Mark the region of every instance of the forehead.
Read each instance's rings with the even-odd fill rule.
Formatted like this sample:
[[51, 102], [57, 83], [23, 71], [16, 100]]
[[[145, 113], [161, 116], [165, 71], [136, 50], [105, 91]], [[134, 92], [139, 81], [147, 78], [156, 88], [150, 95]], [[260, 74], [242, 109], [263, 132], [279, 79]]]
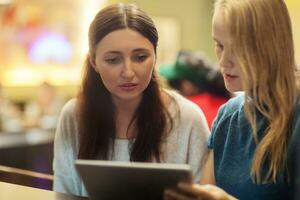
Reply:
[[228, 32], [227, 31], [225, 23], [224, 14], [222, 10], [220, 9], [216, 9], [213, 16], [212, 27], [212, 33], [214, 37], [226, 37]]
[[130, 29], [120, 29], [122, 30], [117, 30], [110, 33], [105, 36], [97, 45], [96, 50], [99, 51], [130, 51], [136, 49], [143, 49], [154, 50], [154, 48], [152, 44], [148, 39], [138, 32]]

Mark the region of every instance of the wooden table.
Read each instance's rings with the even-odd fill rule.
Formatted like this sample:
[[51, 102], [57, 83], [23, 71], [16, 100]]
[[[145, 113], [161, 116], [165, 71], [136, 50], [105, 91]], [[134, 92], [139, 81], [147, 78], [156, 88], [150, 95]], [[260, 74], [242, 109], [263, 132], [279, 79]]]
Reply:
[[37, 200], [88, 200], [88, 198], [74, 196], [55, 192], [51, 191], [45, 190], [29, 187], [12, 184], [3, 182], [0, 182], [0, 199], [3, 200], [16, 200], [20, 199]]

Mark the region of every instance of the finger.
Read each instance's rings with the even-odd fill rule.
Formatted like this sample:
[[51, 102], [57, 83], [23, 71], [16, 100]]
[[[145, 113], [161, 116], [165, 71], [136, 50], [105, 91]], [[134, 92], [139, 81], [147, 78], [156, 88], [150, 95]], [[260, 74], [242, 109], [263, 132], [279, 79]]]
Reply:
[[164, 192], [164, 196], [175, 200], [196, 200], [196, 198], [189, 197], [179, 193], [173, 190], [167, 190]]
[[192, 185], [182, 184], [180, 188], [179, 189], [186, 192], [187, 193], [200, 197], [203, 197], [201, 198], [206, 200], [225, 199], [234, 199], [236, 198], [232, 196], [227, 193], [222, 189], [217, 187], [218, 186], [208, 184], [204, 185], [194, 184]]
[[201, 187], [197, 187], [200, 185], [196, 184], [180, 183], [179, 182], [178, 187], [179, 189], [184, 192], [194, 195], [199, 196], [197, 195], [202, 194], [203, 190], [202, 192], [203, 189]]
[[179, 183], [178, 188], [182, 191], [186, 193], [190, 194], [194, 196], [202, 197], [204, 199], [211, 199], [212, 197], [212, 193], [213, 187], [212, 187], [209, 185], [190, 184], [184, 183]]

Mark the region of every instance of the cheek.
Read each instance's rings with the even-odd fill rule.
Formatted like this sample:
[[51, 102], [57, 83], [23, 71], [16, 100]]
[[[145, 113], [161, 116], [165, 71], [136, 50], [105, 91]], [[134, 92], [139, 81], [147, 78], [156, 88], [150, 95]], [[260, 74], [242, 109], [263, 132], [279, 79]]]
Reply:
[[219, 49], [215, 48], [215, 53], [218, 60], [219, 61], [221, 57], [221, 51]]
[[102, 80], [105, 86], [107, 86], [107, 87], [115, 82], [117, 78], [116, 73], [118, 73], [113, 70], [110, 70], [102, 68], [97, 71], [100, 73], [98, 73]]
[[143, 65], [138, 67], [139, 74], [145, 78], [150, 77], [151, 79], [152, 75], [154, 69], [154, 65], [155, 65], [154, 61], [150, 60], [146, 62]]
[[149, 83], [151, 78], [152, 78], [155, 68], [154, 70], [154, 66], [149, 66], [151, 67], [147, 68], [147, 73], [145, 73], [145, 77], [146, 75]]

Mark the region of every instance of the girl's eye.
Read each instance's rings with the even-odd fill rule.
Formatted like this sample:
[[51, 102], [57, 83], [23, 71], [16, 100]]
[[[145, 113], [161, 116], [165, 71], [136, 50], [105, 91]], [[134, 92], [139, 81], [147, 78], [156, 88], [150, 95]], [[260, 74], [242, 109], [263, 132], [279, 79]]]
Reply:
[[137, 55], [133, 57], [133, 60], [137, 62], [141, 62], [145, 61], [148, 57], [148, 55], [144, 54], [139, 54], [141, 55]]
[[219, 50], [223, 50], [224, 46], [223, 45], [219, 43], [215, 43], [215, 48]]

